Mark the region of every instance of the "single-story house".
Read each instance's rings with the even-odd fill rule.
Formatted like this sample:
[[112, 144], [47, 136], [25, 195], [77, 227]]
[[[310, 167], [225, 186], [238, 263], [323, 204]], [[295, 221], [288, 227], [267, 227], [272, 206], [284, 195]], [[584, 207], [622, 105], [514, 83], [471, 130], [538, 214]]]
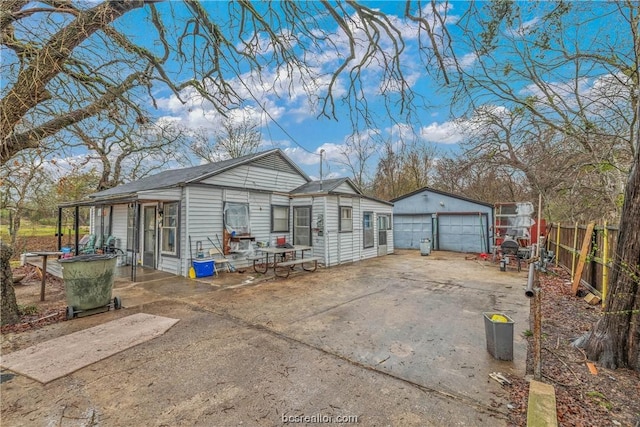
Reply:
[[392, 204], [364, 196], [348, 177], [314, 182], [278, 148], [233, 159], [181, 169], [169, 170], [93, 194], [88, 201], [68, 203], [61, 206], [65, 208], [82, 205], [94, 207], [90, 231], [97, 236], [115, 236], [115, 245], [126, 254], [128, 263], [187, 277], [191, 258], [201, 254], [208, 255], [210, 249], [218, 246], [238, 268], [248, 264], [247, 257], [261, 245], [274, 245], [283, 241], [293, 244], [312, 246], [313, 256], [320, 257], [325, 267], [393, 253], [392, 229]]
[[493, 205], [431, 188], [425, 187], [391, 200], [394, 205], [393, 212], [394, 246], [398, 248], [409, 249], [418, 249], [422, 239], [430, 239], [432, 248], [436, 250], [443, 250], [459, 252], [491, 253], [492, 237], [490, 233], [494, 219], [493, 214]]

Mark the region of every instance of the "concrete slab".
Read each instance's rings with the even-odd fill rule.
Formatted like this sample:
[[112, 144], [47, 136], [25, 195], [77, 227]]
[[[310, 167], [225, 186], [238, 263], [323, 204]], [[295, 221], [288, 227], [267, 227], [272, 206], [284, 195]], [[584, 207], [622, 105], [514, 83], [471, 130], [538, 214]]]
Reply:
[[[342, 266], [338, 274], [333, 268], [302, 277], [297, 281], [278, 281], [219, 295], [213, 300], [198, 300], [197, 303], [219, 312], [223, 311], [248, 322], [258, 324], [360, 365], [386, 373], [428, 389], [438, 390], [483, 407], [491, 406], [502, 386], [487, 379], [490, 373], [496, 371], [508, 375], [525, 375], [526, 342], [521, 333], [528, 328], [529, 301], [524, 296], [526, 273], [502, 272], [494, 264], [464, 260], [463, 254], [442, 254], [432, 257], [419, 257], [417, 251], [378, 259], [363, 269], [361, 265]], [[508, 314], [514, 322], [514, 361], [497, 361], [487, 352], [483, 316], [484, 311], [498, 311]]]
[[139, 344], [152, 339], [164, 333], [179, 320], [141, 313], [137, 313], [129, 316], [37, 344], [28, 348], [1, 356], [0, 365], [5, 368], [33, 379], [44, 384], [67, 375], [80, 369]]
[[533, 380], [529, 383], [529, 394], [527, 416], [527, 426], [532, 427], [558, 427], [556, 403], [555, 392], [554, 386]]

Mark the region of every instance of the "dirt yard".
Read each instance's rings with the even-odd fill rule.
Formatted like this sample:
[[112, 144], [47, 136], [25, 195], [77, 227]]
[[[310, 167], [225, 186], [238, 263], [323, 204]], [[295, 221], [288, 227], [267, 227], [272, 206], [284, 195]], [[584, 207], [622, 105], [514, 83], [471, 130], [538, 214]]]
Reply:
[[[570, 345], [572, 341], [589, 330], [602, 313], [601, 305], [589, 305], [581, 297], [571, 296], [571, 282], [567, 273], [559, 269], [540, 275], [543, 305], [542, 310], [543, 317], [542, 372], [544, 382], [554, 385], [556, 394], [558, 421], [560, 426], [617, 426], [640, 427], [640, 373], [626, 369], [609, 370], [598, 366], [596, 375], [591, 374], [586, 364], [587, 360], [583, 351]], [[512, 423], [516, 426], [526, 425], [526, 416], [528, 384], [523, 378], [517, 378], [511, 390], [511, 399], [517, 406], [512, 413]], [[529, 337], [528, 365], [527, 369], [530, 375], [533, 371], [532, 337]]]

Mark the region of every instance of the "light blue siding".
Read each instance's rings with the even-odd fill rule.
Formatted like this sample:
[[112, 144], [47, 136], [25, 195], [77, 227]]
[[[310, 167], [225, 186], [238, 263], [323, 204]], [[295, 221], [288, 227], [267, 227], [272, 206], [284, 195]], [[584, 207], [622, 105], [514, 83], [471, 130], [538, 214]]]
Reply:
[[394, 202], [394, 240], [396, 248], [413, 249], [418, 249], [421, 238], [431, 238], [432, 246], [435, 250], [447, 250], [461, 252], [487, 252], [490, 239], [490, 226], [493, 222], [493, 210], [492, 206], [451, 195], [425, 189], [425, 190], [401, 199]]
[[486, 218], [478, 215], [449, 215], [443, 214], [438, 216], [438, 249], [459, 252], [472, 252], [477, 253], [484, 252], [488, 252], [487, 248], [485, 226], [486, 228]]
[[432, 225], [432, 214], [417, 214], [409, 215], [405, 214], [403, 215], [394, 215], [393, 230], [394, 245], [399, 248], [412, 249], [419, 249], [421, 240], [427, 238], [433, 240]]

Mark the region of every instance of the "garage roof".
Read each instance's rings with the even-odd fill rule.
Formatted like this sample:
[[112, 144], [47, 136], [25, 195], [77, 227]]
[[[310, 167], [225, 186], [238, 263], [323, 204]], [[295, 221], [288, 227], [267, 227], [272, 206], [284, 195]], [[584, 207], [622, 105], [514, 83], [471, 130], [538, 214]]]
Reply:
[[473, 203], [482, 205], [493, 208], [493, 204], [488, 203], [481, 201], [473, 199], [447, 192], [427, 187], [422, 188], [414, 191], [393, 199], [390, 201], [393, 203], [413, 196], [421, 193], [426, 192], [434, 193], [455, 198]]

